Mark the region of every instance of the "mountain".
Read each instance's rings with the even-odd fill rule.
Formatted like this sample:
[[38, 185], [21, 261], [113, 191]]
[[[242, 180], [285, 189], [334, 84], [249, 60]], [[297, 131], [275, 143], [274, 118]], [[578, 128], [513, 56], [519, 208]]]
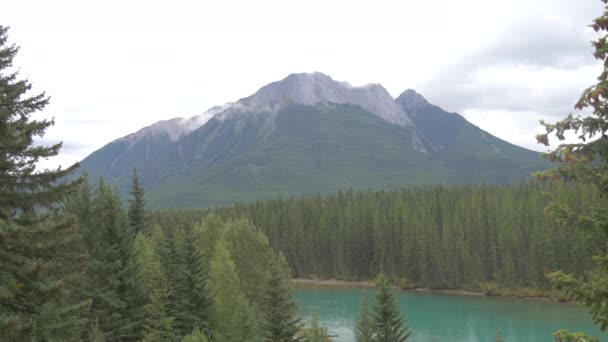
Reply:
[[324, 74], [317, 72], [313, 73], [293, 74], [280, 81], [271, 83], [263, 87], [253, 95], [242, 99], [237, 102], [249, 111], [257, 112], [266, 110], [269, 104], [294, 104], [315, 105], [321, 102], [330, 102], [340, 104], [352, 104], [357, 105], [369, 112], [373, 113], [391, 123], [404, 126], [412, 125], [408, 115], [397, 104], [385, 88], [378, 84], [370, 84], [360, 87], [353, 87], [346, 82], [338, 82]]
[[150, 204], [159, 207], [174, 207], [219, 205], [274, 196], [287, 196], [331, 192], [341, 188], [366, 189], [387, 189], [411, 184], [446, 183], [513, 183], [528, 178], [531, 172], [547, 167], [537, 154], [497, 138], [475, 126], [458, 114], [449, 113], [430, 103], [414, 90], [406, 90], [396, 100], [379, 84], [354, 87], [345, 82], [338, 82], [321, 73], [293, 74], [282, 80], [266, 85], [252, 95], [220, 107], [215, 107], [201, 115], [188, 119], [178, 118], [159, 122], [110, 143], [84, 159], [81, 164], [93, 178], [101, 176], [117, 184], [123, 193], [127, 191], [133, 167], [137, 167], [142, 184], [147, 188]]

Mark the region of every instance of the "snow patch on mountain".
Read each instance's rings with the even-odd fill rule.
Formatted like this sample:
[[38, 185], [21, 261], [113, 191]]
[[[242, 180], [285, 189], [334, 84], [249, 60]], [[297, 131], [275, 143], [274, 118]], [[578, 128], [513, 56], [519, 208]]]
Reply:
[[172, 141], [176, 141], [183, 136], [188, 134], [202, 126], [214, 116], [227, 110], [235, 106], [235, 103], [227, 103], [220, 106], [215, 106], [206, 111], [202, 114], [187, 118], [174, 118], [172, 119], [159, 121], [149, 126], [143, 128], [134, 133], [122, 138], [131, 142], [135, 142], [145, 137], [154, 138], [165, 135]]

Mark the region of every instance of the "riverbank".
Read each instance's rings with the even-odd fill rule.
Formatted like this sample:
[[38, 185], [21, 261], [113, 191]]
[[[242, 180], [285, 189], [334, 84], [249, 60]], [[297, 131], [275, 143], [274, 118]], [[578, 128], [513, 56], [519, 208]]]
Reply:
[[[487, 296], [524, 299], [527, 300], [573, 302], [562, 298], [545, 296], [517, 295], [509, 291], [493, 291], [490, 293], [479, 291], [473, 291], [462, 289], [434, 289], [421, 287], [409, 289], [402, 289], [396, 286], [393, 286], [394, 289], [398, 289], [404, 291], [410, 291], [427, 293], [451, 295], [464, 296], [476, 296], [474, 297]], [[324, 287], [347, 288], [374, 288], [375, 284], [372, 280], [352, 281], [333, 279], [292, 278], [292, 282], [297, 286], [302, 287]]]
[[297, 285], [311, 287], [344, 287], [348, 288], [352, 287], [359, 288], [374, 288], [376, 284], [372, 281], [349, 281], [334, 279], [324, 279], [296, 278], [292, 278], [292, 282]]

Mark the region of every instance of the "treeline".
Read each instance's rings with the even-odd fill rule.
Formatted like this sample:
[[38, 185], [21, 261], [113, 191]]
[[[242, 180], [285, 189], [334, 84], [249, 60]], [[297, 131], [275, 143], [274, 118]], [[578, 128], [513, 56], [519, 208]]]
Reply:
[[230, 341], [292, 340], [297, 334], [305, 334], [296, 313], [297, 304], [291, 296], [290, 270], [283, 255], [274, 253], [264, 233], [244, 219], [222, 220], [212, 214], [183, 225], [152, 225], [144, 206], [143, 190], [139, 185], [135, 172], [128, 209], [122, 207], [117, 190], [101, 181], [95, 186], [90, 185], [86, 177], [74, 196], [70, 197], [65, 205], [66, 215], [75, 215], [82, 240], [77, 247], [82, 249], [81, 254], [86, 259], [85, 270], [76, 281], [74, 295], [79, 302], [89, 302], [90, 308], [80, 313], [81, 326], [87, 328], [79, 334], [64, 336], [62, 340], [124, 341]]
[[218, 210], [219, 215], [226, 218], [245, 217], [264, 230], [273, 246], [284, 253], [297, 276], [308, 277], [336, 277], [346, 279], [370, 278], [381, 272], [409, 284], [434, 288], [477, 288], [489, 282], [505, 287], [519, 288], [526, 287], [549, 289], [550, 285], [545, 277], [545, 270], [560, 270], [579, 275], [585, 274], [592, 266], [591, 257], [604, 240], [599, 237], [600, 232], [581, 229], [565, 224], [560, 225], [543, 213], [549, 202], [542, 192], [547, 190], [560, 200], [570, 204], [573, 208], [588, 212], [598, 195], [588, 186], [565, 185], [548, 188], [538, 183], [527, 183], [512, 187], [494, 186], [434, 186], [410, 188], [397, 191], [365, 192], [340, 191], [334, 196], [299, 199], [265, 201]]
[[[341, 191], [331, 196], [294, 199], [277, 199], [213, 209], [216, 214], [224, 219], [246, 218], [264, 231], [273, 247], [285, 255], [296, 276], [349, 279], [370, 279], [382, 271], [405, 287], [414, 286], [437, 288], [464, 288], [491, 291], [503, 288], [549, 291], [550, 285], [544, 275], [547, 270], [561, 270], [578, 275], [586, 275], [593, 265], [591, 257], [602, 244], [601, 233], [591, 228], [583, 229], [572, 224], [558, 224], [543, 212], [550, 200], [544, 192], [549, 192], [553, 198], [570, 204], [574, 209], [589, 210], [598, 196], [592, 188], [574, 184], [549, 186], [537, 183], [527, 183], [514, 186], [440, 186], [413, 187], [394, 191], [361, 192]], [[201, 218], [205, 211], [181, 211], [165, 210], [154, 213], [154, 220], [164, 226], [186, 225]]]

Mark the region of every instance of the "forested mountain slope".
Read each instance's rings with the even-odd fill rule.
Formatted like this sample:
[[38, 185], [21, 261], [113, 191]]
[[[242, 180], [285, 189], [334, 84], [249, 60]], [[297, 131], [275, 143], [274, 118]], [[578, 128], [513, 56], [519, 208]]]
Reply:
[[382, 86], [374, 84], [356, 88], [319, 73], [309, 74], [293, 74], [283, 80], [269, 84], [251, 96], [207, 112], [210, 118], [175, 119], [145, 128], [137, 133], [112, 142], [83, 160], [82, 165], [93, 179], [100, 176], [117, 185], [125, 194], [133, 167], [139, 170], [142, 183], [147, 189], [152, 207], [190, 207], [219, 205], [270, 197], [324, 193], [346, 188], [361, 189], [378, 189], [395, 188], [408, 184], [449, 183], [514, 183], [528, 178], [531, 172], [547, 167], [537, 153], [515, 146], [497, 138], [471, 124], [458, 114], [447, 113], [410, 89], [394, 100]]

